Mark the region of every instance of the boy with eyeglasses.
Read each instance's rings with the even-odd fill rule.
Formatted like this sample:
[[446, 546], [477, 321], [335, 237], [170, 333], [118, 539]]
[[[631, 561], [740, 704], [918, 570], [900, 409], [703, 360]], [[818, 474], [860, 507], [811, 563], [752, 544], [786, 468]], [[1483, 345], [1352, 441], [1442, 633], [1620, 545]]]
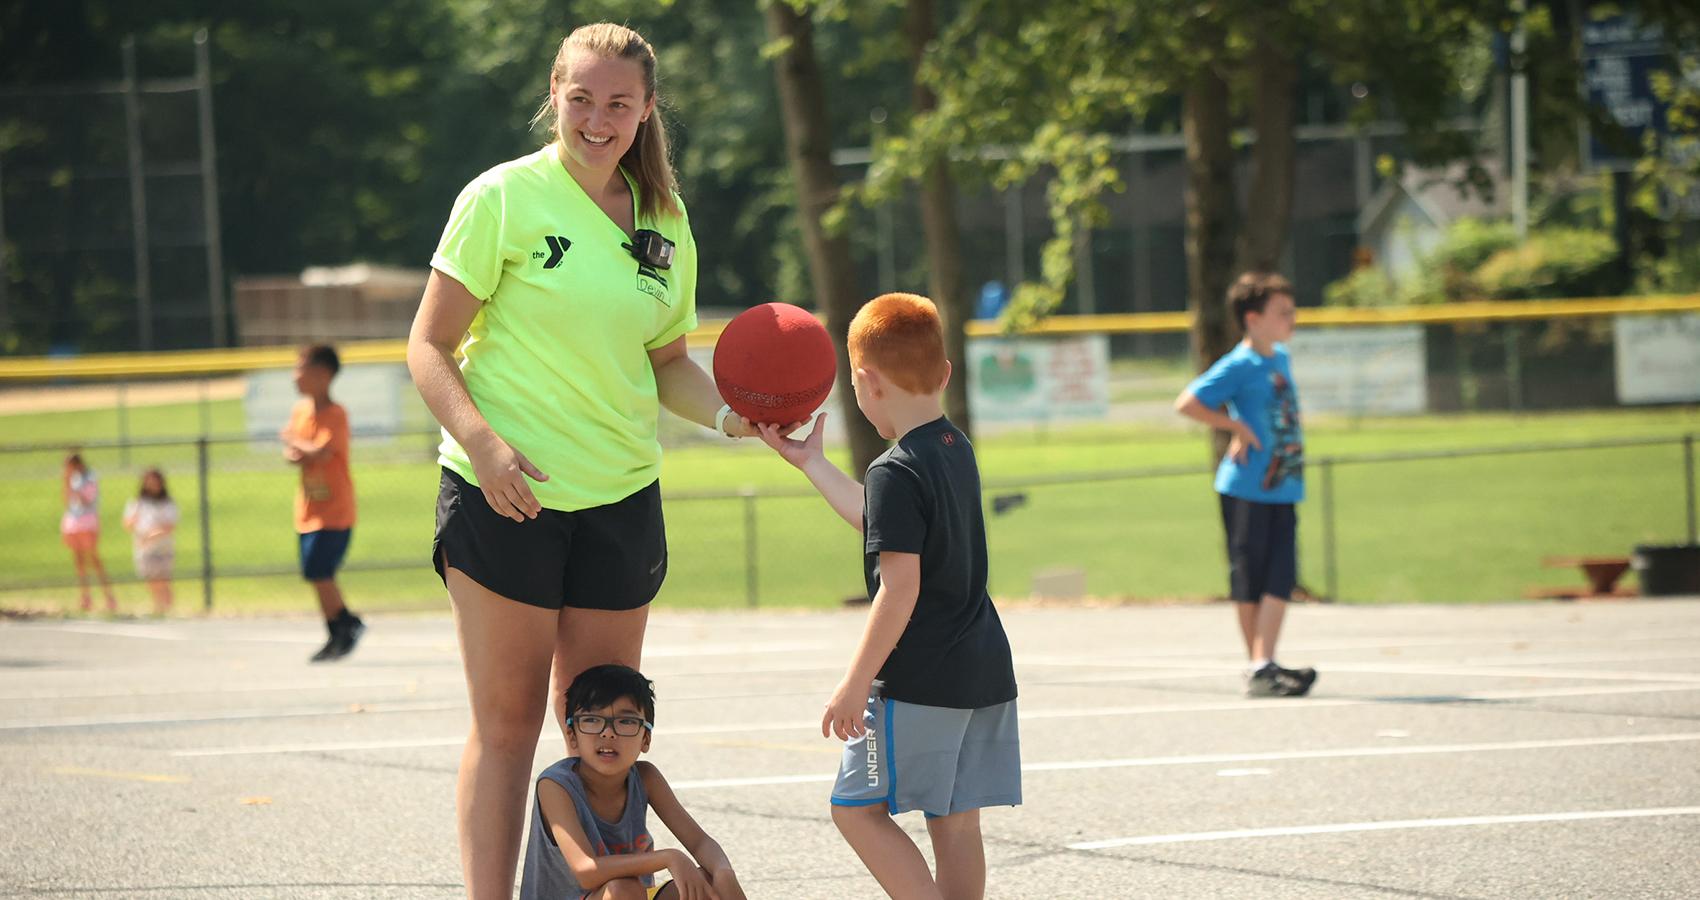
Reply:
[[[763, 440], [803, 473], [844, 520], [863, 534], [864, 575], [873, 607], [848, 671], [827, 703], [821, 729], [844, 742], [840, 770], [830, 798], [833, 822], [888, 895], [906, 898], [979, 898], [985, 894], [986, 871], [979, 810], [1022, 803], [1015, 677], [1009, 643], [987, 589], [988, 566], [979, 474], [972, 444], [944, 415], [941, 397], [951, 374], [936, 306], [924, 296], [892, 292], [866, 303], [849, 325], [847, 343], [857, 407], [893, 446], [868, 467], [862, 485], [836, 467], [822, 452], [824, 413], [804, 441], [788, 439], [776, 425], [759, 426]], [[910, 810], [924, 810], [937, 873], [892, 816]]]
[[[520, 894], [522, 900], [745, 900], [725, 851], [686, 812], [657, 768], [637, 758], [649, 749], [655, 714], [653, 683], [627, 666], [609, 664], [590, 668], [575, 678], [566, 692], [567, 744], [570, 756], [550, 766], [538, 778]], [[645, 820], [651, 808], [685, 849], [656, 850]], [[654, 873], [666, 870], [673, 880], [656, 887]]]

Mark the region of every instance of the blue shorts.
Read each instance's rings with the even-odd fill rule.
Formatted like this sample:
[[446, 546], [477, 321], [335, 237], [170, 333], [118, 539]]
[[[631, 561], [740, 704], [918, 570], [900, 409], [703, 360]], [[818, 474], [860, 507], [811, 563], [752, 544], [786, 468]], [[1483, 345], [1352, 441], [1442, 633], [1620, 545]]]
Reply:
[[1013, 806], [1021, 804], [1021, 776], [1017, 712], [1015, 700], [976, 709], [959, 709], [916, 704], [871, 696], [864, 718], [865, 736], [845, 743], [841, 767], [830, 799], [834, 806], [866, 806], [884, 803], [891, 815], [920, 808], [931, 818], [992, 806]]
[[331, 580], [342, 563], [351, 540], [352, 529], [327, 530], [299, 534], [299, 553], [301, 572], [304, 579], [311, 582]]

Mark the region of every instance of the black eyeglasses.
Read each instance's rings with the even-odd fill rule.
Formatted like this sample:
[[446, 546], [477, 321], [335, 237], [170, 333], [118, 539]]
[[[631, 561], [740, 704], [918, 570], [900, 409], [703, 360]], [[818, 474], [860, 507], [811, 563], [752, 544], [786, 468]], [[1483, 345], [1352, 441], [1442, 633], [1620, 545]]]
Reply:
[[638, 735], [647, 729], [652, 729], [652, 725], [640, 717], [623, 716], [611, 718], [597, 715], [585, 714], [569, 718], [568, 724], [581, 734], [588, 735], [600, 735], [611, 725], [615, 735], [627, 737]]

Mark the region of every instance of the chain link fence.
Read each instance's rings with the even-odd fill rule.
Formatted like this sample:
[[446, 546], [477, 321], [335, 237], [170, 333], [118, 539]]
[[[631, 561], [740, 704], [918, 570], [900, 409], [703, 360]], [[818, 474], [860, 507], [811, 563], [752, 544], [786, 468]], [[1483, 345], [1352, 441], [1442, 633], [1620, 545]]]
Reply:
[[[1696, 541], [1695, 437], [1689, 435], [1513, 445], [1446, 451], [1316, 457], [1310, 462], [1308, 501], [1300, 507], [1301, 581], [1312, 594], [1352, 601], [1487, 601], [1511, 598], [1557, 576], [1540, 568], [1546, 555], [1627, 555], [1635, 544]], [[1221, 530], [1207, 466], [1171, 466], [986, 481], [985, 492], [993, 592], [1002, 598], [1061, 592], [1104, 597], [1172, 598], [1218, 596], [1225, 585]], [[268, 596], [307, 594], [296, 582], [296, 545], [291, 516], [296, 476], [271, 441], [239, 437], [87, 444], [80, 451], [101, 479], [102, 556], [120, 586], [136, 582], [119, 516], [146, 466], [160, 466], [182, 514], [176, 540], [179, 603], [215, 608], [275, 607]], [[678, 492], [664, 488], [671, 568], [660, 602], [690, 607], [818, 607], [863, 597], [858, 537], [806, 487]], [[359, 516], [344, 578], [354, 605], [423, 606], [442, 602], [429, 557], [437, 476], [434, 431], [358, 434], [353, 453]], [[0, 470], [9, 502], [0, 506], [0, 533], [7, 535], [9, 565], [0, 568], [0, 606], [29, 606], [68, 597], [76, 584], [68, 553], [58, 539], [62, 445], [0, 446]], [[729, 465], [753, 465], [758, 457], [746, 454]]]

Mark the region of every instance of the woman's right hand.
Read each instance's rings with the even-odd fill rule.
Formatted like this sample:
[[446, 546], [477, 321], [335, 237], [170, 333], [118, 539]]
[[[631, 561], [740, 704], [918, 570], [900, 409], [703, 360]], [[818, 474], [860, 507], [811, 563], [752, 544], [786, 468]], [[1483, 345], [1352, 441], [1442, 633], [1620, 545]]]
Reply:
[[517, 522], [535, 519], [542, 509], [530, 486], [526, 481], [527, 477], [539, 482], [547, 481], [549, 476], [541, 471], [521, 453], [498, 436], [491, 434], [489, 441], [479, 449], [467, 448], [477, 481], [488, 503], [494, 511]]

